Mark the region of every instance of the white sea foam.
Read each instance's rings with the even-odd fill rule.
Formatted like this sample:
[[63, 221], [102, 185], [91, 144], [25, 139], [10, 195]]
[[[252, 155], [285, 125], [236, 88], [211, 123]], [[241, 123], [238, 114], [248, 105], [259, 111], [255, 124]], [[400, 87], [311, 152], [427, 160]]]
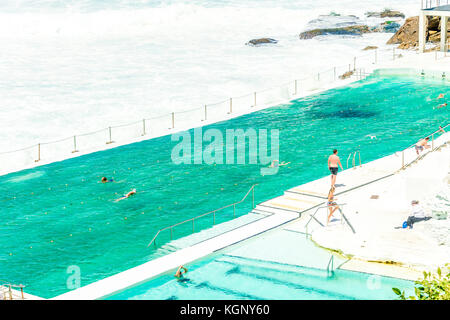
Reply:
[[[273, 86], [338, 65], [364, 53], [361, 49], [368, 45], [375, 45], [385, 49], [390, 34], [379, 33], [347, 38], [336, 36], [319, 37], [311, 40], [299, 40], [298, 35], [307, 28], [308, 22], [332, 11], [345, 15], [356, 15], [363, 22], [372, 24], [379, 20], [365, 18], [364, 13], [389, 7], [404, 12], [407, 16], [417, 14], [419, 3], [415, 0], [396, 2], [384, 0], [376, 1], [288, 1], [260, 0], [236, 1], [102, 1], [94, 0], [72, 1], [56, 1], [7, 0], [0, 3], [0, 92], [1, 102], [0, 151], [13, 150], [40, 142], [49, 141], [149, 117], [190, 109]], [[245, 46], [246, 41], [260, 37], [270, 37], [279, 40], [278, 44], [259, 47]], [[326, 19], [320, 23], [326, 26]]]

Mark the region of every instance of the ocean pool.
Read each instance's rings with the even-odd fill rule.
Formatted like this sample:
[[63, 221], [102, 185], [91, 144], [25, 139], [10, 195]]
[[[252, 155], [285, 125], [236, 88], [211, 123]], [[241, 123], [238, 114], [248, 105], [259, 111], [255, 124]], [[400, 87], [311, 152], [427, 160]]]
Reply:
[[[25, 291], [46, 298], [50, 298], [68, 291], [69, 269], [73, 266], [79, 267], [82, 286], [107, 277], [148, 261], [155, 257], [156, 251], [147, 245], [158, 229], [239, 200], [254, 183], [258, 184], [255, 194], [258, 203], [282, 194], [283, 190], [328, 175], [326, 160], [332, 149], [337, 147], [343, 163], [350, 152], [360, 150], [363, 162], [371, 161], [404, 148], [448, 121], [450, 108], [433, 109], [438, 103], [435, 98], [441, 93], [450, 94], [448, 82], [438, 79], [423, 78], [407, 74], [376, 73], [362, 81], [226, 121], [210, 125], [202, 129], [280, 129], [280, 160], [291, 162], [289, 166], [282, 167], [276, 175], [260, 175], [261, 165], [249, 164], [236, 165], [214, 164], [177, 165], [172, 162], [171, 152], [176, 143], [168, 136], [157, 138], [1, 176], [0, 181], [0, 237], [0, 278], [12, 282], [26, 285]], [[138, 193], [133, 197], [119, 202], [113, 201], [135, 187]], [[116, 182], [104, 184], [99, 183], [101, 176], [113, 177]], [[239, 209], [238, 216], [250, 211], [252, 205], [248, 204]], [[177, 237], [189, 234], [189, 226], [178, 230]], [[231, 219], [231, 215], [219, 217], [217, 223]], [[203, 228], [212, 224], [204, 222]]]

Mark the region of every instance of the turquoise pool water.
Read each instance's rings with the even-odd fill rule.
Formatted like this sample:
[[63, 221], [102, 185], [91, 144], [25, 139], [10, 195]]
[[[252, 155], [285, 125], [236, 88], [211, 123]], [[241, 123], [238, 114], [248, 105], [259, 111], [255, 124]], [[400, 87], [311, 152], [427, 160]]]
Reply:
[[[228, 248], [219, 253], [188, 265], [188, 271], [181, 282], [173, 277], [174, 271], [151, 280], [145, 283], [108, 297], [108, 300], [213, 300], [252, 299], [309, 300], [316, 299], [355, 300], [396, 299], [391, 288], [396, 287], [412, 295], [413, 283], [409, 281], [357, 272], [337, 269], [332, 273], [325, 271], [330, 257], [330, 253], [317, 247], [301, 233], [279, 229], [263, 236], [248, 240], [235, 247]], [[334, 260], [334, 267], [342, 266], [346, 260], [335, 255]]]
[[[135, 266], [152, 259], [156, 250], [146, 247], [158, 229], [239, 200], [254, 183], [258, 183], [256, 191], [256, 203], [282, 194], [283, 190], [328, 175], [326, 160], [332, 149], [337, 147], [343, 160], [351, 151], [360, 148], [363, 163], [390, 154], [409, 145], [448, 121], [450, 108], [433, 109], [437, 104], [435, 99], [439, 93], [450, 94], [448, 82], [420, 77], [378, 74], [356, 83], [206, 127], [220, 129], [280, 129], [280, 160], [292, 162], [289, 166], [281, 168], [278, 174], [261, 176], [259, 165], [175, 165], [171, 160], [171, 152], [176, 143], [166, 136], [6, 175], [0, 177], [0, 238], [0, 277], [14, 283], [24, 283], [27, 292], [47, 298], [67, 292], [68, 267], [74, 265], [80, 268], [82, 286]], [[138, 193], [133, 197], [119, 202], [113, 201], [135, 187]], [[114, 177], [116, 183], [100, 184], [101, 176]], [[190, 225], [178, 230], [176, 236], [189, 234]], [[251, 208], [247, 204], [237, 214], [242, 215]], [[224, 220], [232, 218], [229, 214], [218, 218]], [[376, 135], [378, 139], [370, 139], [369, 135]]]

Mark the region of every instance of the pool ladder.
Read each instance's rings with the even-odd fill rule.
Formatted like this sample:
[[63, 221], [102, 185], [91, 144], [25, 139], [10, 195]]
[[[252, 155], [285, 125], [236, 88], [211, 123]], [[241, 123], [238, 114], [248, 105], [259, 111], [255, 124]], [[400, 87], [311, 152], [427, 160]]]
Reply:
[[14, 299], [14, 295], [12, 289], [13, 288], [21, 289], [20, 290], [20, 299], [24, 300], [24, 295], [23, 288], [26, 286], [19, 284], [21, 285], [18, 285], [6, 282], [7, 281], [0, 281], [0, 293], [4, 301], [5, 300], [12, 300]]
[[352, 164], [352, 168], [356, 169], [356, 156], [358, 153], [359, 161], [359, 167], [362, 167], [361, 157], [360, 152], [358, 149], [357, 151], [351, 152], [348, 157], [347, 160], [347, 170], [349, 167], [349, 161], [352, 155], [353, 155]]

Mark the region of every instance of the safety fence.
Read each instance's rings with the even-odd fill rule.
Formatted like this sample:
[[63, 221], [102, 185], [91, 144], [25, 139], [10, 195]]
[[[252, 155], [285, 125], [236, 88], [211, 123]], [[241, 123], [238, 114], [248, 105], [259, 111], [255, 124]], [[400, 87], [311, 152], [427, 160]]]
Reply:
[[3, 165], [3, 170], [14, 171], [42, 163], [46, 163], [70, 157], [80, 153], [88, 153], [107, 148], [110, 145], [117, 145], [172, 133], [173, 132], [224, 120], [256, 110], [262, 107], [270, 106], [291, 100], [297, 97], [307, 95], [320, 90], [346, 83], [345, 81], [362, 79], [368, 75], [365, 71], [365, 67], [376, 65], [381, 61], [391, 61], [403, 57], [394, 48], [382, 50], [378, 49], [370, 51], [363, 55], [352, 58], [348, 63], [326, 69], [309, 76], [292, 80], [277, 86], [235, 97], [231, 97], [218, 102], [206, 104], [198, 107], [142, 119], [129, 123], [108, 127], [92, 132], [79, 134], [54, 141], [37, 143], [37, 144], [16, 150], [0, 152], [0, 161]]
[[421, 0], [421, 8], [424, 9], [430, 9], [435, 8], [441, 6], [447, 5], [449, 4], [449, 0]]

